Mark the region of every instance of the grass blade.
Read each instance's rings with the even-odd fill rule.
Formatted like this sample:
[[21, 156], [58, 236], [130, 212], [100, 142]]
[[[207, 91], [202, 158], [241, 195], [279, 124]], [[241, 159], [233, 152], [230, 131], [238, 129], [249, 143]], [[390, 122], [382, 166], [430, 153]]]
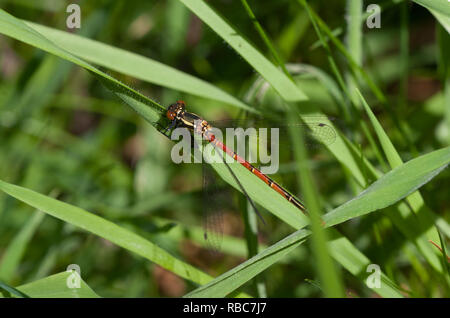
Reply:
[[308, 213], [311, 219], [312, 239], [311, 245], [316, 261], [318, 274], [320, 278], [320, 282], [323, 287], [324, 296], [329, 297], [343, 297], [344, 294], [340, 274], [330, 256], [327, 245], [328, 239], [328, 231], [323, 228], [321, 222], [321, 209], [317, 193], [316, 186], [311, 175], [307, 152], [304, 140], [304, 132], [291, 121], [295, 116], [295, 109], [291, 110], [292, 115], [287, 117], [287, 121], [291, 120], [290, 130], [291, 140], [294, 146], [294, 153], [298, 169], [297, 178], [303, 192], [305, 202], [308, 209]]
[[326, 214], [323, 218], [329, 227], [383, 208], [387, 207], [404, 198], [428, 182], [443, 170], [450, 163], [450, 146], [421, 156], [411, 160], [394, 169], [386, 174], [353, 199]]
[[[447, 166], [450, 161], [450, 147], [421, 156], [406, 163], [385, 175], [358, 196], [325, 215], [323, 219], [328, 227], [341, 223], [353, 218], [384, 208], [397, 202], [429, 181]], [[200, 287], [185, 296], [191, 297], [223, 297], [237, 288], [283, 257], [301, 243], [310, 233], [303, 230], [299, 230], [281, 241], [263, 251], [254, 257], [231, 270], [221, 275], [206, 285]], [[332, 230], [333, 240], [329, 242], [329, 247], [335, 258], [353, 274], [357, 276], [364, 275], [366, 266], [371, 262], [354, 247], [350, 241], [340, 235], [337, 231]], [[389, 280], [387, 276], [382, 275], [383, 289], [374, 289], [374, 291], [385, 297], [400, 297], [401, 295], [394, 283]], [[406, 175], [406, 183], [401, 179]], [[403, 191], [392, 191], [399, 188]]]
[[66, 203], [46, 196], [25, 188], [7, 183], [0, 180], [0, 189], [6, 193], [46, 213], [87, 231], [91, 232], [149, 260], [184, 278], [199, 284], [204, 284], [211, 280], [211, 277], [191, 266], [179, 260], [164, 250], [145, 239], [117, 225], [98, 216]]
[[[412, 240], [420, 240], [419, 248], [432, 266], [440, 272], [442, 272], [443, 268], [440, 264], [438, 257], [425, 242], [430, 239], [437, 241], [439, 237], [436, 229], [434, 226], [430, 226], [433, 217], [430, 211], [427, 209], [421, 208], [424, 206], [424, 202], [419, 192], [415, 192], [408, 197], [406, 199], [416, 213], [418, 220], [417, 224], [420, 229], [420, 232], [409, 238]], [[393, 168], [401, 166], [403, 163], [398, 153], [387, 135], [371, 110], [361, 93], [358, 91], [359, 96], [373, 126], [390, 165]], [[407, 215], [412, 216], [412, 212], [410, 210]], [[395, 192], [397, 189], [393, 189]]]
[[[17, 289], [1, 281], [0, 282], [0, 290], [2, 289], [7, 293], [9, 293], [10, 294], [6, 296], [9, 296], [14, 295], [21, 298], [29, 298], [29, 296]], [[2, 293], [0, 291], [0, 298], [2, 297]], [[4, 294], [3, 297], [5, 296]]]
[[97, 295], [81, 278], [80, 284], [80, 288], [68, 288], [67, 284], [67, 280], [71, 274], [70, 272], [62, 272], [33, 282], [16, 287], [16, 289], [32, 298], [98, 298], [101, 296]]
[[44, 218], [45, 214], [39, 211], [36, 211], [26, 224], [22, 227], [20, 231], [14, 238], [5, 251], [4, 251], [2, 259], [0, 263], [0, 280], [10, 281], [14, 278], [14, 274], [17, 270], [25, 251], [28, 246], [33, 235], [37, 229]]
[[[29, 26], [40, 33], [60, 47], [85, 60], [108, 68], [154, 84], [195, 95], [201, 96], [209, 99], [221, 101], [254, 113], [255, 110], [231, 95], [213, 85], [188, 74], [146, 57], [118, 48], [77, 35], [30, 22], [24, 22]], [[98, 52], [102, 52], [101, 56]]]
[[224, 297], [238, 288], [246, 282], [282, 258], [298, 246], [303, 243], [305, 238], [309, 235], [309, 232], [305, 230], [301, 230], [292, 234], [281, 241], [275, 244], [243, 263], [235, 267], [231, 270], [221, 275], [209, 283], [200, 287], [184, 296], [185, 297]]
[[179, 0], [213, 30], [235, 50], [264, 78], [268, 81], [281, 96], [287, 101], [293, 102], [306, 100], [307, 98], [303, 91], [292, 82], [287, 76], [268, 60], [234, 28], [228, 23], [203, 0]]
[[89, 71], [99, 79], [102, 83], [116, 94], [120, 98], [148, 121], [155, 126], [164, 116], [165, 108], [154, 101], [148, 98], [94, 67], [83, 60], [62, 49], [33, 29], [28, 26], [20, 20], [0, 9], [0, 33], [1, 33], [36, 47], [76, 64], [84, 68]]

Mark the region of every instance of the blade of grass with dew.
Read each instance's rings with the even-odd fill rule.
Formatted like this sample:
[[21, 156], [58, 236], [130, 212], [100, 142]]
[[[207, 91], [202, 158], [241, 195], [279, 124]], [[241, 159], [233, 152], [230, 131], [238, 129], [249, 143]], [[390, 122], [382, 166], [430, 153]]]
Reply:
[[264, 77], [285, 100], [294, 102], [306, 100], [307, 97], [302, 90], [298, 87], [281, 71], [269, 61], [252, 45], [233, 27], [226, 21], [214, 10], [202, 0], [178, 0], [181, 2], [195, 14], [235, 50], [259, 73]]
[[199, 284], [204, 284], [211, 280], [211, 277], [188, 264], [184, 263], [149, 241], [111, 222], [77, 207], [41, 194], [25, 188], [4, 182], [0, 180], [0, 189], [11, 196], [28, 204], [46, 213], [73, 225], [83, 229], [112, 242], [113, 243], [139, 255], [155, 263], [179, 276]]
[[290, 131], [291, 141], [294, 147], [294, 155], [298, 168], [297, 178], [301, 189], [303, 189], [304, 202], [308, 208], [308, 214], [311, 220], [312, 239], [312, 250], [314, 254], [318, 273], [325, 297], [343, 297], [344, 293], [341, 278], [336, 266], [330, 256], [327, 245], [328, 239], [326, 230], [322, 228], [321, 221], [320, 204], [317, 195], [316, 185], [314, 183], [309, 169], [307, 152], [304, 141], [304, 133], [294, 122], [296, 113], [292, 106], [286, 119], [292, 123], [289, 125]]
[[33, 29], [29, 27], [20, 20], [0, 9], [0, 33], [11, 37], [45, 51], [76, 64], [86, 69], [104, 84], [107, 88], [111, 90], [130, 107], [131, 107], [145, 119], [154, 126], [164, 117], [165, 108], [157, 103], [134, 90], [117, 80], [94, 67], [83, 60], [62, 49]]
[[[355, 198], [326, 214], [323, 218], [327, 227], [337, 225], [350, 219], [364, 215], [386, 207], [395, 203], [428, 182], [448, 165], [450, 161], [450, 146], [419, 157], [406, 163], [386, 174]], [[268, 248], [249, 260], [221, 275], [206, 285], [200, 287], [185, 296], [187, 297], [223, 297], [230, 293], [286, 255], [293, 249], [303, 242], [310, 232], [301, 229]], [[333, 238], [328, 244], [333, 256], [348, 270], [357, 277], [367, 276], [366, 267], [372, 262], [353, 246], [351, 242], [333, 229], [331, 233]], [[373, 288], [374, 291], [384, 297], [402, 297], [398, 287], [383, 274], [381, 288]], [[261, 186], [268, 187], [262, 182]], [[404, 175], [409, 178], [403, 180]], [[241, 178], [241, 182], [246, 181]]]
[[80, 288], [69, 288], [67, 285], [67, 281], [72, 273], [68, 272], [62, 272], [39, 280], [16, 287], [16, 289], [32, 298], [99, 298], [100, 296], [95, 293], [83, 280], [81, 277], [80, 282]]
[[[420, 227], [420, 233], [416, 233], [416, 236], [409, 238], [413, 240], [419, 240], [418, 245], [430, 264], [441, 273], [443, 269], [440, 264], [438, 256], [434, 252], [426, 243], [428, 239], [437, 240], [439, 236], [434, 226], [428, 226], [431, 224], [432, 216], [430, 212], [422, 208], [424, 204], [423, 200], [419, 192], [415, 192], [410, 195], [406, 199], [412, 207], [415, 212], [418, 219], [418, 224]], [[398, 153], [387, 135], [370, 108], [362, 94], [357, 90], [358, 95], [368, 116], [382, 146], [382, 148], [392, 169], [401, 166], [403, 163]], [[411, 217], [413, 212], [409, 212], [406, 217]]]
[[90, 62], [107, 68], [154, 84], [206, 98], [223, 102], [251, 112], [255, 112], [255, 110], [241, 101], [217, 87], [195, 77], [154, 60], [131, 52], [80, 36], [34, 23], [25, 21], [26, 24], [62, 48], [83, 59]]
[[10, 243], [4, 252], [2, 258], [0, 262], [0, 279], [7, 282], [11, 282], [13, 280], [15, 272], [17, 272], [20, 262], [29, 244], [32, 237], [41, 223], [44, 218], [45, 214], [39, 211], [35, 211], [35, 212], [27, 222], [22, 226], [20, 231], [16, 235]]

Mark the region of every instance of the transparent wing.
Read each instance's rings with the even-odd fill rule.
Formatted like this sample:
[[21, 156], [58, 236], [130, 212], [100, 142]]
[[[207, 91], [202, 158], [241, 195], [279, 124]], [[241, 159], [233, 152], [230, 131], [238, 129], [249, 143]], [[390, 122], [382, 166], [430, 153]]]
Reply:
[[219, 178], [216, 178], [215, 173], [209, 165], [204, 163], [202, 166], [203, 174], [203, 202], [202, 206], [203, 224], [205, 247], [210, 251], [214, 253], [220, 252], [221, 248], [223, 233], [223, 211], [229, 208], [230, 196], [230, 192], [228, 188], [222, 184], [220, 182]]
[[[216, 177], [215, 173], [211, 167], [207, 164], [203, 163], [203, 205], [202, 209], [205, 246], [208, 250], [214, 253], [220, 252], [221, 248], [223, 235], [224, 221], [223, 216], [225, 211], [236, 210], [232, 203], [232, 198], [230, 187], [225, 184], [221, 178]], [[226, 120], [222, 121], [209, 122], [214, 130], [214, 136], [218, 139], [226, 143], [228, 131], [227, 128], [233, 129], [242, 128], [242, 131], [248, 131], [248, 128], [252, 128], [256, 133], [256, 142], [252, 145], [248, 144], [248, 149], [243, 151], [242, 157], [247, 158], [247, 155], [256, 149], [257, 155], [257, 161], [261, 158], [259, 153], [261, 149], [267, 147], [266, 154], [281, 150], [289, 153], [291, 148], [290, 142], [291, 138], [289, 134], [289, 126], [284, 123], [278, 124], [270, 121], [262, 120]], [[328, 118], [322, 116], [320, 117], [312, 117], [306, 118], [305, 122], [301, 122], [291, 125], [296, 125], [303, 129], [306, 145], [311, 148], [315, 148], [321, 145], [331, 145], [336, 139], [336, 132], [333, 127]], [[274, 132], [278, 140], [274, 143], [271, 143], [271, 139]], [[240, 154], [239, 147], [234, 148], [232, 145], [231, 148]], [[264, 173], [275, 173], [265, 169]], [[203, 140], [203, 145], [208, 144], [208, 141]], [[218, 135], [219, 131], [222, 132], [221, 136]]]
[[224, 120], [214, 121], [210, 122], [211, 126], [221, 130], [226, 135], [226, 128], [233, 129], [241, 128], [245, 130], [250, 128], [254, 128], [257, 134], [263, 129], [265, 128], [269, 130], [276, 128], [279, 132], [279, 143], [285, 145], [290, 143], [290, 138], [288, 129], [290, 125], [295, 125], [303, 129], [305, 136], [305, 142], [308, 147], [315, 148], [324, 145], [328, 146], [334, 143], [337, 135], [335, 130], [333, 127], [333, 121], [337, 120], [323, 116], [309, 116], [304, 118], [304, 122], [299, 122], [295, 124], [287, 124], [283, 122], [276, 122], [268, 120], [252, 119]]

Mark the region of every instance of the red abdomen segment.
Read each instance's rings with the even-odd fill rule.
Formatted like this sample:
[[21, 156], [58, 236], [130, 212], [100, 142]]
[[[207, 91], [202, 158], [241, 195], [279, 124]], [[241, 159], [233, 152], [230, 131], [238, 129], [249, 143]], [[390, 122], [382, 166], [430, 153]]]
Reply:
[[257, 168], [238, 155], [224, 144], [220, 141], [212, 134], [205, 132], [204, 138], [208, 140], [212, 143], [217, 147], [222, 150], [235, 160], [241, 164], [248, 170], [255, 175], [260, 179], [290, 202], [299, 209], [306, 215], [306, 209], [302, 203], [265, 174], [264, 174]]

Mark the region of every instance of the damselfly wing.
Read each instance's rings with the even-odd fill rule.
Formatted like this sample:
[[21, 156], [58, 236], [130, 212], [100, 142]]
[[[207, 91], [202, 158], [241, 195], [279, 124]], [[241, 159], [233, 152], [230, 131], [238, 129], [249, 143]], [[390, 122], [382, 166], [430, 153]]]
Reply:
[[[203, 147], [211, 144], [211, 138], [215, 141], [220, 138], [225, 141], [215, 142], [214, 148], [222, 154], [223, 159], [230, 160], [227, 162], [238, 162], [243, 165], [258, 178], [298, 208], [299, 212], [305, 213], [306, 209], [301, 201], [284, 188], [276, 181], [276, 177], [269, 177], [269, 174], [276, 174], [277, 169], [260, 160], [260, 154], [271, 155], [277, 152], [292, 153], [288, 131], [289, 127], [285, 125], [269, 125], [267, 121], [252, 121], [249, 128], [246, 121], [240, 120], [236, 121], [228, 121], [210, 122], [213, 137], [209, 136], [209, 139], [204, 140]], [[223, 212], [237, 210], [237, 202], [233, 205], [232, 198], [220, 178], [210, 176], [214, 174], [209, 166], [204, 163], [203, 212], [204, 235], [206, 246], [215, 253], [220, 251], [223, 233]], [[317, 148], [321, 145], [331, 145], [336, 139], [336, 132], [329, 122], [329, 118], [321, 117], [309, 117], [302, 123], [295, 124], [303, 130], [308, 148]], [[247, 140], [242, 148], [239, 140], [243, 138]], [[255, 134], [252, 141], [251, 134]], [[232, 139], [228, 134], [233, 134]]]

